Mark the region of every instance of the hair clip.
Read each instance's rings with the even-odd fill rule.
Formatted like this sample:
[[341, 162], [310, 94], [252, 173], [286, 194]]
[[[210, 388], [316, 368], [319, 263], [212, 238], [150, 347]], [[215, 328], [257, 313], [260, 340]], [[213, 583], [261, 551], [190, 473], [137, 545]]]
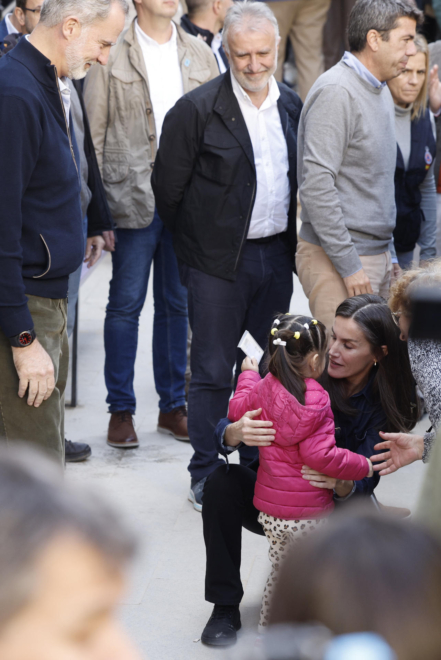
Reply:
[[281, 323], [280, 319], [276, 318], [275, 320], [274, 318], [273, 325], [278, 325], [276, 326], [280, 325], [280, 321]]
[[311, 322], [313, 325], [317, 325], [318, 323], [319, 322], [315, 319], [312, 319]]
[[296, 340], [300, 338], [300, 332], [298, 331], [296, 331], [293, 336]]
[[277, 345], [286, 346], [286, 341], [283, 341], [279, 338], [273, 340], [273, 345]]
[[275, 336], [275, 335], [278, 331], [278, 329], [276, 328], [272, 328], [271, 331], [271, 335], [274, 336]]
[[302, 325], [307, 329], [308, 331], [309, 329], [309, 325], [310, 324], [306, 323]]

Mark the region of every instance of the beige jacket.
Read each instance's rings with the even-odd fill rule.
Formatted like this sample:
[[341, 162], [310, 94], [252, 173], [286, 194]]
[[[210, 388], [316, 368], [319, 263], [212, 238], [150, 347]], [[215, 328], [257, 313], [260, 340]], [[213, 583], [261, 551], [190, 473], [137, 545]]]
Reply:
[[[154, 114], [149, 92], [148, 78], [141, 48], [136, 37], [133, 21], [112, 52], [107, 66], [93, 66], [85, 81], [84, 96], [97, 156], [111, 212], [117, 228], [140, 228], [148, 226], [153, 220], [155, 202], [150, 180], [157, 149]], [[180, 26], [176, 26], [177, 34], [178, 55], [181, 66], [184, 94], [220, 75], [212, 50], [202, 41], [186, 33]]]

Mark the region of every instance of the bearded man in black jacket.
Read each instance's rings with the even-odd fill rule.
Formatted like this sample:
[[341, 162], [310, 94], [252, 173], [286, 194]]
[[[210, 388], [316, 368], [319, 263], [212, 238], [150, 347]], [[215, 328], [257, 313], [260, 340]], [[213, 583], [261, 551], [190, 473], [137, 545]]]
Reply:
[[[192, 331], [191, 364], [192, 377], [188, 401], [188, 429], [194, 453], [190, 463], [191, 485], [189, 496], [196, 510], [201, 511], [204, 483], [209, 474], [222, 464], [213, 441], [214, 428], [221, 417], [225, 417], [232, 388], [233, 367], [244, 358], [237, 346], [243, 332], [247, 329], [264, 349], [274, 314], [288, 310], [293, 289], [293, 269], [296, 240], [296, 166], [297, 130], [302, 104], [297, 94], [284, 85], [276, 82], [273, 76], [277, 63], [278, 24], [270, 9], [261, 2], [236, 2], [226, 15], [222, 41], [230, 63], [231, 70], [181, 98], [166, 117], [152, 179], [152, 184], [160, 217], [173, 236], [182, 282], [188, 289], [189, 318]], [[255, 449], [244, 448], [240, 458], [245, 464], [254, 457]]]

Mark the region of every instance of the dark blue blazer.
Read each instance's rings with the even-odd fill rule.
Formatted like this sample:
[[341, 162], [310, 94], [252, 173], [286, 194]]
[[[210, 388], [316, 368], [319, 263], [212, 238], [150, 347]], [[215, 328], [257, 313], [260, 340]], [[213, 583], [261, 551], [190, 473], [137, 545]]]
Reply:
[[3, 40], [8, 34], [8, 32], [6, 24], [6, 16], [0, 23], [0, 40]]
[[67, 298], [68, 277], [82, 262], [84, 251], [80, 196], [79, 156], [71, 121], [68, 129], [63, 105], [57, 82], [57, 71], [50, 61], [26, 39], [22, 38], [14, 49], [0, 59], [0, 283], [0, 327], [8, 338], [34, 326], [27, 305], [26, 294], [55, 299]]
[[397, 145], [397, 162], [395, 174], [395, 197], [397, 212], [396, 226], [394, 232], [394, 243], [397, 252], [409, 252], [414, 249], [419, 237], [421, 229], [421, 223], [425, 220], [423, 212], [420, 206], [422, 197], [420, 188], [436, 155], [436, 144], [432, 129], [429, 108], [422, 117], [411, 122], [411, 151], [407, 170], [405, 169], [403, 157], [400, 149]]

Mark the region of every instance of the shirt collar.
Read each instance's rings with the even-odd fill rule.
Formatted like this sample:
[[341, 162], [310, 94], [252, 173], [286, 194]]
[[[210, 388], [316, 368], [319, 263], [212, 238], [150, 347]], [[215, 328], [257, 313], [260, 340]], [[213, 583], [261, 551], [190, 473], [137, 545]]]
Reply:
[[169, 41], [163, 44], [160, 44], [146, 34], [140, 27], [137, 19], [135, 19], [135, 29], [138, 39], [142, 40], [147, 44], [151, 46], [161, 47], [164, 46], [176, 46], [177, 42], [177, 32], [176, 27], [173, 21], [171, 21], [172, 29], [172, 35]]
[[354, 70], [360, 75], [360, 77], [369, 83], [377, 89], [383, 88], [388, 83], [384, 82], [381, 82], [363, 65], [361, 61], [350, 52], [345, 50], [342, 60], [345, 64]]
[[5, 19], [5, 23], [8, 34], [16, 34], [21, 32], [15, 28], [10, 19], [12, 15], [12, 13], [10, 13], [6, 15]]
[[65, 93], [70, 95], [71, 91], [68, 85], [65, 77], [59, 77], [58, 80], [61, 93]]
[[[274, 76], [271, 76], [268, 83], [269, 87], [268, 95], [259, 110], [265, 109], [276, 104], [280, 96], [280, 91]], [[230, 68], [233, 91], [238, 99], [250, 104], [255, 107], [246, 91], [243, 88], [236, 79], [231, 68]]]

